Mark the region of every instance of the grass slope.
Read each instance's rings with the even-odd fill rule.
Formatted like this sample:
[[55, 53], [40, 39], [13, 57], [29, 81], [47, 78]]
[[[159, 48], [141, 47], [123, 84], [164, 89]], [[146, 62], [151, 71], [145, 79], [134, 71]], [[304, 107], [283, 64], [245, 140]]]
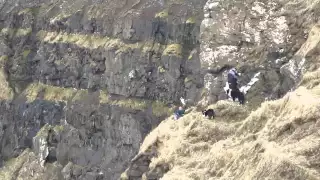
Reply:
[[[320, 136], [319, 132], [320, 118], [320, 86], [315, 86], [313, 82], [318, 78], [318, 71], [311, 74], [307, 74], [302, 82], [307, 86], [302, 86], [278, 100], [265, 102], [255, 111], [249, 114], [246, 108], [227, 101], [221, 101], [211, 107], [217, 111], [217, 118], [213, 120], [204, 119], [200, 112], [193, 111], [175, 122], [171, 117], [164, 121], [152, 132], [146, 137], [136, 158], [149, 154], [155, 154], [150, 160], [149, 171], [142, 173], [144, 177], [156, 172], [164, 180], [187, 180], [191, 179], [208, 180], [226, 179], [231, 180], [243, 180], [274, 179], [289, 180], [293, 179], [310, 180], [320, 179], [319, 157], [320, 153]], [[130, 168], [126, 172], [130, 178]], [[133, 159], [133, 164], [137, 162]]]

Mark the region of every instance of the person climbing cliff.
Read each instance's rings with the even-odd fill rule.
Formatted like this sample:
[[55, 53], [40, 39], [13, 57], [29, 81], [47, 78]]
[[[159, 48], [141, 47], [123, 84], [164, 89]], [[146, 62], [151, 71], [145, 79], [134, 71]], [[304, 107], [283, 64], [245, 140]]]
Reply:
[[244, 93], [239, 90], [238, 85], [238, 78], [240, 75], [241, 74], [237, 72], [236, 68], [233, 68], [229, 70], [228, 75], [228, 90], [227, 88], [226, 92], [228, 96], [230, 90], [231, 90], [230, 95], [232, 98], [234, 102], [236, 98], [237, 99], [238, 99], [240, 104], [244, 104], [245, 99], [244, 94]]
[[183, 116], [185, 114], [185, 110], [181, 105], [178, 109], [178, 110], [175, 111], [174, 116], [175, 121], [176, 120]]
[[237, 88], [238, 84], [238, 77], [241, 75], [237, 72], [236, 68], [233, 68], [229, 70], [228, 75], [228, 81], [229, 87], [232, 91], [233, 90], [239, 91], [238, 86]]

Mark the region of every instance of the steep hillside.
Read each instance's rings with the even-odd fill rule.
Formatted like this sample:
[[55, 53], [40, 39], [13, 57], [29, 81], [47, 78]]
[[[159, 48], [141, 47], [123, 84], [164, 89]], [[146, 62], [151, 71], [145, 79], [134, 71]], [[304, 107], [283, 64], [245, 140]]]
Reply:
[[320, 85], [312, 88], [300, 87], [279, 100], [264, 102], [260, 108], [250, 114], [242, 107], [226, 101], [219, 101], [216, 105], [208, 106], [217, 110], [217, 118], [213, 120], [203, 119], [201, 113], [193, 111], [177, 121], [170, 118], [164, 121], [146, 137], [137, 156], [133, 159], [129, 169], [122, 175], [123, 179], [160, 179], [166, 180], [197, 179], [222, 179], [235, 180], [248, 179], [252, 180], [267, 179], [292, 180], [290, 179], [313, 180], [320, 179], [319, 157], [320, 141], [320, 116], [319, 112], [320, 104]]
[[[180, 1], [147, 1], [141, 0], [119, 1], [115, 0], [101, 1], [71, 0], [67, 1], [55, 0], [6, 0], [0, 2], [0, 76], [1, 80], [0, 127], [0, 167], [3, 168], [0, 174], [0, 179], [54, 179], [63, 177], [67, 179], [117, 179], [137, 152], [146, 134], [164, 118], [172, 113], [172, 104], [176, 103], [180, 97], [195, 99], [202, 86], [200, 71], [199, 48], [200, 23], [203, 18], [203, 8], [205, 1], [194, 0]], [[197, 80], [185, 86], [185, 79], [189, 75]], [[56, 172], [55, 176], [50, 176], [50, 172]]]
[[[240, 81], [241, 86], [252, 86], [252, 87], [247, 93], [247, 99], [254, 108], [266, 99], [276, 99], [281, 97], [299, 82], [301, 73], [306, 70], [316, 70], [319, 66], [318, 56], [316, 52], [319, 38], [318, 39], [319, 1], [287, 0], [255, 1], [231, 0], [225, 0], [221, 1], [209, 0], [204, 7], [204, 19], [201, 25], [201, 42], [200, 59], [202, 68], [207, 69], [204, 73], [204, 90], [201, 104], [206, 105], [210, 104], [225, 98], [223, 89], [226, 77], [225, 69], [231, 66], [239, 67], [238, 68], [242, 74]], [[260, 79], [253, 86], [249, 83], [255, 78]], [[302, 46], [306, 41], [309, 36], [308, 43]]]

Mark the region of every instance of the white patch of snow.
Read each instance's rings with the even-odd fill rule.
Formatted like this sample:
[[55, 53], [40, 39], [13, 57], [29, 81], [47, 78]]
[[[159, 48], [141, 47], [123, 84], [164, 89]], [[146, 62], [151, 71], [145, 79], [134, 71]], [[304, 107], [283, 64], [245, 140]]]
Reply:
[[260, 72], [259, 72], [254, 75], [254, 76], [247, 85], [241, 87], [240, 89], [241, 93], [242, 91], [245, 95], [251, 87], [259, 80], [258, 77], [260, 74]]

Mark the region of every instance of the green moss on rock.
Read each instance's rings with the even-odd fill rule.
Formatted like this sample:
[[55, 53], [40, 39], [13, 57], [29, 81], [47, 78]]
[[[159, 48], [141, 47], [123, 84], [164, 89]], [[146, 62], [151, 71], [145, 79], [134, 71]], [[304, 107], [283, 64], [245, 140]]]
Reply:
[[37, 15], [40, 9], [39, 7], [34, 7], [30, 8], [26, 8], [20, 11], [19, 11], [18, 15], [25, 15], [26, 14]]
[[31, 35], [32, 29], [31, 28], [27, 28], [25, 29], [17, 29], [16, 33], [15, 34], [16, 37], [20, 37], [29, 35], [30, 33]]
[[54, 132], [58, 133], [58, 134], [62, 132], [63, 132], [64, 128], [64, 126], [62, 125], [56, 125], [58, 126], [54, 126], [53, 131], [54, 129]]
[[73, 101], [78, 101], [82, 99], [84, 97], [88, 95], [88, 90], [84, 89], [81, 89], [77, 91], [72, 100]]
[[143, 100], [138, 99], [134, 99], [132, 98], [130, 99], [126, 99], [115, 101], [112, 103], [119, 106], [136, 110], [145, 110], [147, 107], [147, 102]]
[[47, 137], [48, 134], [50, 129], [52, 128], [52, 126], [48, 124], [47, 124], [43, 126], [38, 132], [36, 136], [37, 137]]
[[179, 44], [171, 44], [167, 46], [163, 53], [163, 55], [169, 56], [173, 56], [182, 57], [182, 46]]
[[23, 165], [28, 159], [30, 151], [30, 149], [25, 149], [22, 154], [19, 156], [15, 158], [13, 158], [6, 162], [4, 167], [0, 169], [0, 179], [3, 180], [12, 180], [16, 179], [17, 175], [18, 175], [19, 171], [22, 167]]
[[192, 78], [188, 77], [186, 77], [184, 81], [184, 83], [187, 83], [192, 81]]
[[106, 91], [100, 91], [100, 103], [103, 104], [109, 104], [116, 105], [120, 107], [133, 109], [136, 110], [146, 110], [149, 106], [150, 104], [152, 107], [153, 115], [157, 116], [158, 117], [165, 115], [168, 115], [173, 112], [164, 102], [158, 101], [154, 101], [146, 100], [135, 98], [130, 98], [118, 100], [110, 100]]
[[158, 72], [161, 73], [163, 73], [167, 71], [161, 66], [158, 67]]
[[166, 115], [167, 116], [173, 113], [173, 109], [168, 107], [164, 102], [160, 101], [153, 101], [151, 107], [152, 105], [152, 109], [153, 115], [154, 115], [158, 117]]
[[5, 65], [9, 58], [7, 55], [3, 55], [1, 56], [0, 57], [0, 68], [4, 68]]
[[23, 59], [26, 59], [29, 54], [30, 54], [31, 50], [27, 49], [29, 50], [24, 50], [22, 53]]
[[1, 33], [2, 35], [6, 35], [10, 37], [10, 38], [17, 37], [21, 37], [26, 36], [31, 34], [32, 30], [31, 28], [24, 28], [26, 29], [21, 28], [17, 29], [9, 28], [3, 28], [2, 30], [1, 28]]
[[37, 33], [37, 37], [41, 40], [50, 43], [69, 43], [76, 44], [77, 46], [86, 48], [91, 49], [96, 49], [100, 47], [102, 47], [106, 49], [111, 49], [116, 50], [116, 53], [125, 52], [127, 52], [134, 49], [142, 49], [144, 44], [139, 42], [135, 43], [125, 43], [120, 39], [111, 38], [106, 36], [91, 35], [75, 34], [62, 33], [52, 32], [41, 31]]
[[187, 19], [186, 23], [188, 24], [192, 24], [196, 23], [196, 17], [191, 17]]
[[7, 76], [3, 67], [1, 67], [0, 70], [0, 99], [3, 100], [9, 100], [13, 99], [14, 95], [14, 93], [9, 84], [7, 80]]
[[47, 85], [40, 83], [32, 83], [34, 84], [30, 84], [25, 91], [24, 94], [27, 98], [28, 102], [31, 102], [35, 100], [42, 91], [43, 95], [43, 99], [51, 101], [65, 101], [72, 100], [72, 98], [77, 92], [77, 90], [72, 88], [65, 88]]
[[156, 14], [155, 13], [155, 18], [167, 18], [169, 15], [169, 11], [170, 10], [166, 9], [162, 11]]
[[100, 104], [105, 104], [110, 102], [108, 94], [106, 91], [100, 90], [99, 99]]

